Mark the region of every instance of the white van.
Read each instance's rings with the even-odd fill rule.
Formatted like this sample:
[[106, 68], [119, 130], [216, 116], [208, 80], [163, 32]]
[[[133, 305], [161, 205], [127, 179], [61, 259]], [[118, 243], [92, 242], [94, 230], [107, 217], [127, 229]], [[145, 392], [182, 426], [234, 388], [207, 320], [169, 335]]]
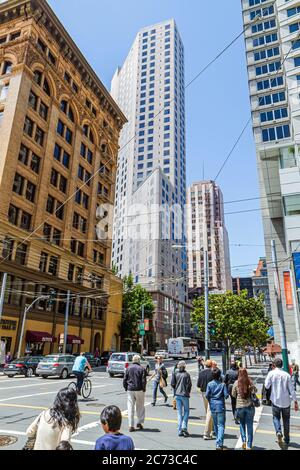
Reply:
[[190, 338], [182, 337], [176, 338], [170, 338], [168, 342], [168, 353], [170, 358], [177, 359], [192, 359], [197, 357], [197, 343]]

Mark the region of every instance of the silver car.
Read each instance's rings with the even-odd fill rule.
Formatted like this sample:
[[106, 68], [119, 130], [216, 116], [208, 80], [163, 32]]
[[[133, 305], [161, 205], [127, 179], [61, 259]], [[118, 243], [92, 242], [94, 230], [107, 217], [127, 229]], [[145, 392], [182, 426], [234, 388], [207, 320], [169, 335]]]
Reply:
[[[132, 362], [134, 355], [139, 354], [130, 352], [128, 353], [113, 353], [110, 357], [108, 362], [107, 371], [110, 377], [112, 377], [115, 375], [121, 375], [124, 377], [126, 370]], [[148, 376], [150, 372], [150, 365], [148, 361], [141, 355], [141, 364], [146, 370]]]
[[66, 379], [72, 372], [73, 365], [75, 360], [75, 356], [66, 354], [55, 354], [51, 355], [47, 355], [38, 365], [35, 373], [43, 378], [46, 378], [50, 376], [58, 376], [63, 379]]

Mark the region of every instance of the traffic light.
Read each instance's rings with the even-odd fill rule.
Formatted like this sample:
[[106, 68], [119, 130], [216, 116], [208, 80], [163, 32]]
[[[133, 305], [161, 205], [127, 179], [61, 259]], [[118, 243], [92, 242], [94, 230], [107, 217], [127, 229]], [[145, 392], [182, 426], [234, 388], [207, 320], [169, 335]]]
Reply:
[[213, 320], [209, 320], [209, 332], [211, 336], [214, 336], [216, 333], [216, 322]]
[[55, 301], [56, 291], [54, 289], [50, 289], [49, 291], [48, 304], [49, 307], [53, 306], [53, 305]]

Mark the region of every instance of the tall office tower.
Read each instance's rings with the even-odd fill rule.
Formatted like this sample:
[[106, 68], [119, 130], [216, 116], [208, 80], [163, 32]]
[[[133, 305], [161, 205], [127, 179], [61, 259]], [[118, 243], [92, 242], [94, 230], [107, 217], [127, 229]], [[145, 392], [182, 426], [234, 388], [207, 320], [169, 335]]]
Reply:
[[271, 318], [272, 317], [271, 310], [270, 298], [268, 278], [268, 269], [266, 259], [265, 257], [260, 258], [257, 268], [254, 272], [254, 274], [252, 278], [253, 292], [254, 297], [258, 297], [260, 295], [264, 295], [264, 301], [267, 315]]
[[205, 251], [208, 250], [209, 272], [209, 289], [212, 291], [224, 291], [232, 289], [229, 246], [229, 242], [227, 230], [225, 226], [225, 222], [222, 191], [214, 181], [202, 181], [191, 185], [188, 189], [187, 197], [188, 207], [187, 225], [188, 241], [188, 259], [189, 291], [191, 294], [195, 291], [203, 294], [205, 277], [204, 266]]
[[271, 305], [276, 341], [280, 342], [277, 301], [274, 282], [274, 265], [272, 261], [271, 240], [275, 241], [278, 261], [280, 296], [282, 303], [288, 346], [292, 358], [300, 359], [299, 310], [299, 270], [294, 270], [293, 259], [299, 258], [300, 240], [300, 154], [300, 99], [299, 94], [300, 72], [300, 43], [299, 39], [300, 21], [300, 3], [296, 1], [243, 0], [242, 5], [245, 28], [245, 36], [251, 108], [259, 177], [262, 214], [265, 238]]
[[[14, 356], [21, 345], [21, 354], [30, 350], [46, 354], [57, 351], [64, 339], [64, 320], [67, 302], [69, 306], [69, 317], [66, 349], [68, 353], [79, 352], [82, 343], [87, 351], [119, 349], [119, 325], [122, 309], [122, 282], [110, 271], [111, 251], [111, 240], [97, 239], [95, 234], [98, 223], [97, 207], [109, 202], [114, 204], [114, 187], [116, 172], [119, 132], [127, 120], [45, 0], [15, 0], [0, 3], [0, 283], [4, 290], [4, 306], [0, 313], [0, 340], [4, 340], [7, 348]], [[55, 298], [49, 303], [45, 297], [53, 289]], [[24, 308], [35, 300], [25, 319]], [[23, 342], [21, 338], [22, 324], [24, 328]]]
[[[155, 323], [157, 341], [165, 345], [164, 341], [172, 334], [184, 333], [184, 322], [180, 320], [185, 314], [187, 297], [186, 268], [186, 246], [184, 210], [186, 199], [185, 97], [184, 76], [184, 48], [175, 21], [170, 20], [142, 29], [138, 34], [122, 67], [118, 68], [113, 78], [111, 87], [112, 95], [128, 118], [128, 123], [121, 132], [116, 191], [112, 261], [121, 276], [133, 274], [135, 282], [141, 284], [152, 293], [157, 303]], [[157, 203], [164, 206], [159, 216], [155, 207]]]

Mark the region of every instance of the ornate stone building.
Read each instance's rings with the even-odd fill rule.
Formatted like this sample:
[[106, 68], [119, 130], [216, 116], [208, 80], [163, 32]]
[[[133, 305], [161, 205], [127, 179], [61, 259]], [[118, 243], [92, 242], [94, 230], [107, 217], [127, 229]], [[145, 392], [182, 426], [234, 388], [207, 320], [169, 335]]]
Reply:
[[[5, 292], [5, 300], [0, 329], [0, 337], [7, 342], [7, 348], [16, 353], [21, 330], [24, 307], [43, 295], [47, 296], [53, 290], [53, 303], [41, 298], [27, 314], [21, 352], [32, 349], [46, 353], [58, 350], [63, 331], [68, 291], [70, 291], [68, 339], [67, 348], [69, 352], [85, 351], [117, 349], [122, 303], [122, 283], [110, 272], [111, 246], [110, 227], [104, 210], [98, 210], [101, 205], [114, 203], [115, 181], [119, 134], [126, 119], [100, 80], [87, 62], [45, 0], [11, 0], [0, 3], [0, 272], [8, 274]], [[103, 232], [108, 231], [108, 239], [101, 239]]]

